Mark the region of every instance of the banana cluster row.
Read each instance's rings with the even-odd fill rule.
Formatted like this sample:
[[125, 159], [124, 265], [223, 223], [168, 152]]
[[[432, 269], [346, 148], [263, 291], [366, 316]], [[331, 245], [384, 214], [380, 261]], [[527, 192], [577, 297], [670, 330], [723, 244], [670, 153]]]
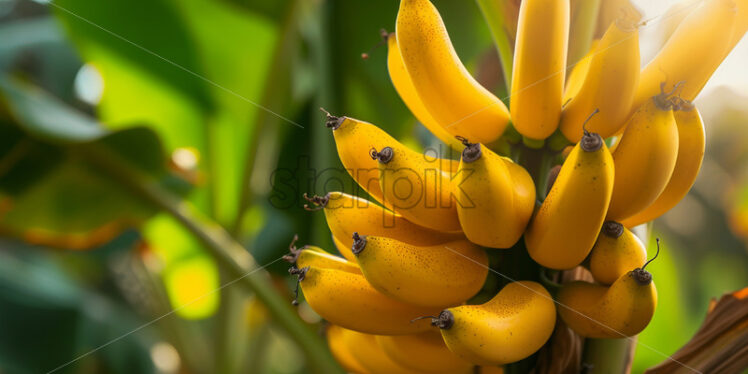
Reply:
[[[396, 90], [411, 111], [435, 136], [462, 153], [459, 160], [429, 157], [410, 149], [375, 125], [349, 117], [328, 116], [326, 124], [332, 131], [340, 160], [354, 179], [377, 203], [340, 192], [306, 197], [309, 210], [323, 210], [340, 257], [315, 246], [293, 247], [288, 258], [309, 306], [328, 322], [327, 335], [331, 351], [348, 371], [360, 373], [469, 372], [477, 367], [486, 372], [530, 356], [547, 343], [559, 317], [581, 336], [595, 338], [621, 338], [639, 334], [651, 320], [657, 303], [657, 292], [649, 271], [645, 246], [629, 229], [664, 214], [685, 196], [697, 176], [704, 155], [704, 126], [692, 100], [748, 26], [745, 1], [708, 0], [687, 16], [654, 60], [642, 69], [639, 65], [638, 19], [624, 12], [565, 79], [569, 8], [568, 1], [523, 0], [519, 12], [510, 108], [473, 79], [457, 56], [438, 12], [429, 0], [401, 0], [395, 33], [387, 35], [389, 73]], [[482, 289], [489, 271], [488, 250], [523, 247], [542, 268], [566, 270], [582, 265], [589, 269], [596, 283], [577, 281], [563, 284], [553, 296], [540, 283], [524, 280], [512, 281], [485, 304], [473, 305], [466, 303]], [[510, 126], [530, 141], [560, 138], [569, 145], [547, 194], [536, 191], [536, 181], [546, 176], [531, 175], [523, 166], [491, 149]], [[700, 61], [685, 56], [691, 45], [700, 45]]]

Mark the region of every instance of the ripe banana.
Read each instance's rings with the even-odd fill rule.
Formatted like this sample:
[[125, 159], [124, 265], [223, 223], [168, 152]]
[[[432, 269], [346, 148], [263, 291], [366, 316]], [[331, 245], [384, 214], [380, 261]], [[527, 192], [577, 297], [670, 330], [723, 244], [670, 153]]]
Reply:
[[433, 134], [440, 140], [454, 149], [459, 149], [460, 144], [448, 130], [454, 129], [454, 127], [447, 129], [441, 126], [426, 108], [419, 96], [407, 70], [403, 62], [400, 50], [395, 33], [390, 33], [387, 37], [388, 51], [387, 64], [390, 77], [394, 87], [400, 97], [414, 116]]
[[443, 338], [449, 350], [465, 360], [479, 365], [500, 365], [517, 361], [526, 358], [542, 347], [552, 334], [556, 320], [556, 309], [552, 297], [540, 284], [530, 281], [521, 281], [508, 284], [491, 300], [481, 305], [465, 305], [443, 310], [438, 317], [432, 319], [432, 324], [439, 327]]
[[288, 262], [294, 264], [300, 269], [306, 267], [317, 267], [344, 271], [361, 274], [361, 270], [357, 264], [340, 257], [333, 255], [321, 248], [314, 246], [304, 246], [297, 249], [294, 245], [296, 238], [290, 245], [290, 253], [282, 258]]
[[591, 60], [595, 53], [597, 45], [599, 44], [599, 40], [594, 40], [591, 45], [590, 49], [586, 55], [576, 63], [574, 64], [565, 84], [564, 93], [562, 99], [562, 103], [566, 106], [570, 101], [573, 98], [578, 94], [585, 80], [590, 67]]
[[570, 269], [580, 264], [590, 252], [605, 218], [613, 190], [614, 178], [614, 166], [613, 159], [600, 135], [586, 132], [581, 140], [573, 149], [563, 164], [548, 195], [530, 223], [525, 234], [525, 243], [529, 254], [535, 261], [543, 266], [554, 269]]
[[370, 153], [371, 158], [378, 161], [380, 186], [384, 199], [399, 213], [412, 222], [425, 227], [440, 231], [457, 232], [461, 230], [457, 215], [452, 186], [450, 182], [453, 175], [434, 166], [438, 161], [428, 160], [426, 156], [406, 148], [399, 143], [395, 142], [383, 148], [371, 148]]
[[349, 261], [354, 262], [355, 262], [355, 257], [350, 250], [350, 245], [345, 244], [342, 240], [338, 239], [336, 236], [332, 235], [332, 240], [339, 253]]
[[291, 268], [290, 273], [298, 275], [300, 286], [308, 303], [313, 310], [329, 322], [345, 328], [367, 333], [386, 335], [410, 334], [428, 331], [429, 325], [424, 321], [409, 322], [413, 319], [434, 312], [434, 308], [427, 308], [415, 306], [400, 302], [384, 295], [372, 287], [360, 273], [338, 269], [313, 266], [307, 266], [300, 268]]
[[570, 9], [569, 1], [545, 0], [523, 0], [520, 6], [517, 37], [514, 56], [514, 69], [512, 78], [510, 107], [512, 122], [519, 133], [531, 139], [545, 139], [556, 130], [561, 112], [563, 89], [566, 67]]
[[482, 86], [473, 78], [460, 61], [452, 45], [443, 22], [437, 10], [429, 0], [401, 0], [397, 20], [396, 29], [397, 39], [405, 66], [411, 79], [412, 84], [425, 107], [439, 125], [451, 134], [464, 136], [486, 143], [491, 143], [501, 136], [510, 119], [506, 106], [494, 95]]
[[344, 343], [349, 349], [352, 355], [361, 365], [365, 369], [362, 373], [381, 374], [416, 374], [421, 372], [403, 367], [391, 359], [378, 344], [375, 335], [362, 333], [355, 331], [343, 329], [342, 334], [342, 339]]
[[457, 211], [462, 229], [469, 240], [483, 246], [495, 248], [509, 248], [519, 240], [532, 214], [535, 203], [535, 185], [526, 170], [508, 159], [498, 155], [479, 143], [470, 143], [463, 138], [465, 144], [458, 173], [454, 177], [453, 183], [456, 196]]
[[653, 203], [665, 188], [673, 173], [678, 152], [678, 130], [673, 115], [671, 102], [667, 98], [667, 94], [662, 93], [649, 100], [636, 111], [627, 122], [625, 130], [613, 154], [615, 166], [615, 181], [607, 219], [621, 221], [641, 211]]
[[441, 307], [457, 305], [466, 301], [481, 289], [488, 273], [488, 257], [483, 249], [464, 239], [452, 242], [426, 247], [413, 246], [390, 238], [354, 234], [354, 242], [352, 250], [365, 277], [373, 287], [384, 294], [401, 301], [416, 305], [431, 307]]
[[340, 192], [331, 192], [324, 196], [305, 197], [314, 207], [305, 206], [309, 210], [324, 209], [326, 220], [336, 242], [340, 244], [338, 250], [350, 261], [356, 261], [355, 257], [350, 250], [352, 243], [352, 236], [354, 232], [358, 232], [362, 235], [369, 235], [389, 237], [399, 241], [418, 246], [429, 246], [456, 240], [462, 237], [462, 235], [439, 232], [419, 226], [409, 221], [402, 216], [367, 200]]
[[366, 373], [367, 371], [358, 361], [353, 355], [352, 351], [358, 348], [349, 346], [346, 344], [345, 339], [346, 330], [336, 325], [328, 325], [326, 329], [326, 335], [328, 346], [333, 356], [343, 369], [350, 373]]
[[[684, 99], [693, 100], [697, 95], [737, 41], [730, 37], [736, 22], [737, 8], [733, 0], [710, 0], [704, 2], [684, 19], [659, 52], [642, 70], [632, 109], [635, 110], [659, 92], [661, 82], [665, 82], [664, 90], [671, 90], [676, 84], [683, 82], [681, 95]], [[699, 56], [693, 55], [696, 50]]]
[[591, 252], [589, 262], [590, 270], [595, 280], [600, 283], [605, 285], [609, 285], [634, 268], [642, 267], [646, 260], [646, 249], [643, 243], [631, 231], [627, 229], [620, 223], [613, 221], [606, 221]]
[[473, 368], [472, 364], [458, 357], [447, 348], [440, 333], [436, 331], [430, 331], [421, 334], [394, 336], [377, 336], [376, 339], [380, 346], [390, 358], [401, 366], [423, 373], [461, 373], [466, 374], [472, 372]]
[[585, 118], [596, 109], [599, 109], [599, 114], [592, 118], [587, 124], [588, 131], [596, 133], [605, 138], [615, 134], [624, 124], [629, 114], [634, 95], [638, 82], [640, 66], [638, 28], [631, 20], [623, 18], [613, 23], [600, 41], [594, 54], [592, 55], [584, 82], [578, 92], [564, 108], [561, 117], [560, 129], [568, 140], [574, 143], [578, 142], [583, 135], [582, 126]]
[[348, 117], [337, 117], [327, 113], [326, 127], [332, 129], [339, 157], [343, 165], [351, 176], [366, 192], [378, 201], [389, 207], [384, 200], [379, 183], [379, 172], [376, 162], [366, 155], [366, 151], [374, 147], [384, 147], [384, 144], [399, 144], [396, 140], [384, 131], [372, 124]]
[[637, 268], [622, 275], [610, 286], [599, 285], [581, 281], [576, 281], [564, 284], [559, 293], [557, 299], [559, 303], [559, 315], [566, 324], [581, 336], [592, 338], [621, 338], [636, 335], [646, 327], [653, 316], [657, 302], [657, 292], [650, 273], [644, 269], [657, 255], [653, 259], [644, 264], [641, 268]]
[[677, 126], [679, 143], [677, 157], [673, 173], [664, 190], [650, 206], [633, 216], [626, 219], [621, 222], [628, 227], [632, 227], [653, 220], [673, 208], [688, 192], [694, 183], [702, 164], [705, 148], [705, 135], [703, 122], [697, 109], [689, 102], [681, 102], [674, 109], [673, 115]]

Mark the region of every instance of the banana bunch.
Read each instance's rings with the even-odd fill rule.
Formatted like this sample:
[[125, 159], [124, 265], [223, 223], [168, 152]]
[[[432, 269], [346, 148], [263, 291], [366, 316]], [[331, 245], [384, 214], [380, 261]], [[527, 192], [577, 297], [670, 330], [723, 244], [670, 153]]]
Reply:
[[[602, 35], [565, 78], [570, 18], [568, 0], [523, 0], [519, 9], [509, 107], [472, 77], [456, 54], [440, 14], [429, 0], [401, 0], [394, 33], [382, 32], [388, 48], [387, 66], [394, 88], [417, 119], [439, 139], [460, 153], [459, 160], [427, 156], [407, 147], [372, 123], [327, 113], [326, 123], [334, 138], [340, 160], [355, 181], [376, 202], [338, 191], [305, 197], [307, 211], [323, 211], [339, 256], [316, 246], [292, 247], [287, 259], [309, 306], [328, 322], [325, 332], [331, 352], [346, 370], [357, 373], [442, 373], [501, 372], [501, 367], [531, 357], [549, 341], [559, 318], [579, 335], [590, 338], [627, 338], [644, 330], [656, 310], [657, 292], [648, 265], [646, 247], [630, 229], [655, 219], [675, 206], [692, 187], [704, 155], [704, 124], [692, 100], [748, 26], [747, 1], [707, 0], [681, 22], [656, 58], [642, 69], [639, 64], [639, 18], [637, 12], [622, 11], [600, 30]], [[488, 280], [505, 253], [523, 253], [536, 276], [508, 276], [499, 290]], [[548, 269], [563, 271], [586, 266], [595, 282], [572, 281], [557, 285], [545, 275]], [[699, 45], [700, 59], [687, 58], [692, 45]]]

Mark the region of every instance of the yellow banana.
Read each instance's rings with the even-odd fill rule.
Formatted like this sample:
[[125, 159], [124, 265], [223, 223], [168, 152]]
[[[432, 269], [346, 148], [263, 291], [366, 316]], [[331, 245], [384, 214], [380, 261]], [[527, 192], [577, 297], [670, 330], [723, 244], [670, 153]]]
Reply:
[[421, 334], [394, 336], [377, 336], [376, 340], [387, 355], [398, 364], [412, 370], [424, 373], [461, 373], [466, 374], [472, 372], [473, 368], [472, 364], [458, 357], [447, 348], [440, 333], [436, 331], [430, 331]]
[[426, 108], [424, 104], [421, 100], [416, 90], [403, 62], [395, 33], [392, 33], [387, 36], [388, 52], [387, 62], [389, 74], [394, 87], [400, 97], [414, 116], [433, 134], [444, 143], [455, 149], [459, 149], [460, 144], [448, 130], [441, 126]]
[[352, 250], [365, 277], [374, 288], [395, 299], [415, 305], [441, 307], [457, 305], [466, 301], [481, 289], [488, 273], [488, 258], [484, 250], [464, 239], [457, 241], [426, 247], [413, 246], [390, 238], [353, 234], [354, 242]]
[[653, 220], [673, 208], [688, 192], [692, 186], [699, 172], [703, 159], [705, 148], [705, 135], [703, 122], [697, 109], [689, 102], [683, 102], [678, 105], [673, 114], [678, 131], [678, 139], [679, 143], [677, 157], [673, 173], [664, 190], [650, 206], [633, 216], [626, 219], [621, 222], [628, 227], [632, 227]]
[[525, 243], [529, 254], [537, 262], [543, 266], [554, 269], [570, 269], [580, 264], [590, 252], [605, 218], [612, 193], [614, 181], [614, 166], [612, 157], [600, 135], [586, 132], [581, 140], [573, 149], [563, 164], [548, 195], [530, 223], [525, 234]]
[[607, 30], [611, 24], [623, 14], [632, 19], [636, 23], [640, 22], [642, 15], [634, 5], [633, 5], [631, 0], [606, 0], [601, 2], [600, 8], [598, 14], [598, 18], [596, 24], [596, 30], [595, 34], [597, 38], [600, 38]]
[[399, 213], [412, 222], [435, 230], [451, 232], [459, 232], [461, 228], [457, 217], [456, 206], [453, 200], [453, 190], [450, 181], [453, 175], [434, 166], [438, 161], [428, 160], [426, 156], [406, 148], [399, 143], [395, 142], [383, 148], [371, 148], [370, 157], [378, 161], [380, 186], [384, 199]]
[[646, 260], [646, 249], [643, 243], [631, 231], [627, 229], [620, 223], [613, 221], [606, 221], [591, 252], [589, 263], [590, 270], [595, 280], [600, 283], [605, 285], [609, 285], [634, 268], [642, 267]]
[[359, 347], [352, 347], [347, 345], [345, 338], [346, 330], [336, 325], [328, 325], [326, 329], [326, 335], [328, 346], [333, 356], [336, 360], [346, 372], [362, 374], [367, 373], [367, 371], [358, 361], [353, 355], [352, 351]]
[[432, 319], [432, 324], [439, 327], [443, 338], [449, 350], [468, 362], [483, 365], [499, 365], [513, 362], [526, 358], [542, 347], [552, 334], [556, 320], [556, 309], [552, 297], [540, 284], [530, 281], [521, 281], [508, 284], [491, 300], [481, 305], [465, 305], [443, 310], [438, 317]]
[[622, 275], [610, 286], [599, 285], [581, 281], [576, 281], [564, 284], [559, 293], [557, 299], [559, 303], [559, 315], [568, 326], [583, 337], [596, 338], [621, 338], [636, 335], [646, 327], [654, 314], [657, 302], [657, 292], [651, 274], [644, 269], [654, 258], [642, 266]]
[[568, 104], [572, 98], [574, 98], [579, 92], [584, 82], [589, 69], [592, 57], [595, 53], [597, 45], [599, 44], [599, 40], [594, 40], [588, 53], [575, 64], [574, 64], [565, 84], [564, 93], [562, 99], [564, 106]]
[[624, 124], [629, 115], [634, 93], [637, 87], [640, 67], [638, 27], [629, 19], [622, 18], [613, 23], [598, 44], [596, 52], [592, 55], [584, 82], [578, 92], [564, 108], [559, 126], [564, 136], [570, 141], [576, 144], [583, 135], [582, 126], [585, 118], [596, 109], [599, 109], [599, 114], [590, 119], [586, 126], [589, 132], [597, 133], [604, 138], [614, 135]]
[[332, 236], [332, 240], [339, 253], [345, 257], [348, 261], [355, 262], [355, 257], [350, 250], [350, 245], [345, 244], [342, 240], [337, 237], [333, 235]]
[[533, 212], [535, 201], [535, 186], [529, 174], [520, 166], [496, 154], [479, 143], [474, 144], [464, 140], [466, 147], [463, 151], [460, 166], [453, 182], [456, 198], [457, 211], [462, 229], [469, 240], [483, 246], [495, 248], [509, 248], [519, 240]]
[[512, 79], [510, 107], [512, 122], [519, 133], [531, 139], [545, 139], [556, 130], [561, 112], [563, 89], [566, 67], [570, 9], [569, 1], [545, 0], [523, 0], [520, 6], [517, 37], [514, 56], [514, 69]]
[[678, 131], [673, 115], [671, 102], [666, 98], [666, 94], [662, 93], [650, 99], [631, 116], [627, 123], [623, 134], [613, 154], [615, 166], [615, 181], [607, 218], [611, 220], [621, 221], [641, 211], [653, 203], [662, 192], [670, 179], [674, 169], [678, 152]]
[[341, 244], [339, 248], [344, 257], [355, 262], [355, 257], [350, 251], [353, 233], [358, 232], [362, 235], [369, 235], [389, 237], [399, 241], [418, 246], [429, 246], [459, 239], [463, 235], [439, 232], [419, 226], [409, 221], [402, 216], [367, 200], [340, 192], [331, 192], [324, 196], [304, 197], [311, 203], [317, 207], [304, 206], [309, 210], [324, 209], [326, 220], [334, 238]]
[[361, 365], [364, 369], [364, 373], [371, 374], [416, 374], [420, 372], [411, 370], [398, 364], [390, 358], [378, 344], [375, 335], [372, 335], [344, 329], [342, 333], [343, 342], [349, 349], [352, 355]]
[[361, 270], [357, 264], [340, 257], [333, 255], [321, 248], [314, 246], [304, 246], [298, 249], [293, 245], [297, 239], [296, 236], [290, 246], [290, 253], [282, 258], [287, 261], [296, 265], [297, 268], [312, 267], [316, 267], [339, 270], [361, 274]]
[[397, 41], [400, 47], [402, 59], [421, 102], [439, 125], [451, 134], [464, 136], [485, 143], [491, 143], [499, 138], [510, 120], [507, 108], [498, 98], [482, 86], [473, 78], [460, 61], [452, 45], [440, 15], [437, 10], [429, 0], [401, 0], [396, 25]]
[[356, 182], [370, 195], [378, 201], [386, 206], [379, 183], [379, 172], [376, 161], [367, 156], [366, 152], [373, 147], [380, 148], [388, 144], [400, 144], [394, 138], [373, 124], [348, 117], [341, 117], [333, 116], [328, 113], [326, 123], [327, 127], [332, 129], [339, 157], [343, 165]]
[[413, 334], [429, 330], [429, 325], [423, 321], [409, 322], [413, 319], [434, 312], [434, 308], [424, 308], [403, 303], [386, 296], [373, 288], [359, 272], [349, 271], [333, 268], [308, 266], [301, 268], [291, 268], [290, 273], [298, 275], [300, 286], [308, 303], [313, 310], [329, 322], [345, 328], [367, 333], [386, 335]]
[[[635, 110], [659, 92], [661, 82], [665, 82], [664, 90], [669, 90], [682, 81], [681, 96], [688, 100], [693, 100], [732, 48], [736, 42], [731, 37], [736, 18], [737, 8], [733, 0], [709, 0], [702, 3], [700, 7], [690, 12], [677, 28], [657, 55], [642, 70], [632, 109]], [[694, 55], [697, 50], [698, 56]]]

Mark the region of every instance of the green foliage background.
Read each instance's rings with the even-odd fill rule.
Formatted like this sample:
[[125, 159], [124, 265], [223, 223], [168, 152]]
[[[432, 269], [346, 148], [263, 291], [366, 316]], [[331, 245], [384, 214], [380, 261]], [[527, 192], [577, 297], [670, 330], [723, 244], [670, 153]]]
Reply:
[[[237, 278], [165, 207], [139, 195], [140, 188], [156, 189], [212, 225], [220, 225], [274, 275], [277, 293], [290, 302], [292, 285], [279, 258], [296, 232], [303, 241], [333, 248], [322, 217], [302, 210], [301, 193], [323, 193], [330, 189], [354, 190], [352, 181], [343, 175], [337, 184], [312, 178], [317, 172], [340, 165], [319, 107], [375, 123], [402, 141], [419, 146], [437, 142], [410, 115], [388, 80], [383, 47], [364, 62], [359, 54], [379, 41], [379, 28], [393, 29], [398, 3], [355, 0], [310, 1], [202, 0], [59, 1], [1, 0], [0, 15], [0, 373], [71, 372], [153, 373], [171, 371], [164, 343], [179, 356], [183, 372], [306, 373], [310, 360], [248, 291], [233, 285], [214, 291]], [[690, 338], [703, 318], [709, 298], [748, 285], [746, 246], [729, 230], [724, 205], [711, 204], [700, 189], [694, 195], [706, 216], [697, 233], [681, 234], [666, 224], [653, 226], [666, 245], [660, 259], [651, 265], [660, 294], [660, 306], [650, 327], [639, 338], [634, 373], [662, 361]], [[474, 2], [436, 1], [458, 52], [471, 71], [497, 71], [490, 33]], [[97, 92], [96, 77], [101, 77], [101, 97], [94, 105], [81, 99], [86, 93]], [[311, 323], [319, 321], [301, 306], [300, 315]], [[197, 163], [179, 164], [185, 152]], [[710, 188], [740, 189], [740, 182]], [[503, 97], [502, 84], [491, 87]]]

